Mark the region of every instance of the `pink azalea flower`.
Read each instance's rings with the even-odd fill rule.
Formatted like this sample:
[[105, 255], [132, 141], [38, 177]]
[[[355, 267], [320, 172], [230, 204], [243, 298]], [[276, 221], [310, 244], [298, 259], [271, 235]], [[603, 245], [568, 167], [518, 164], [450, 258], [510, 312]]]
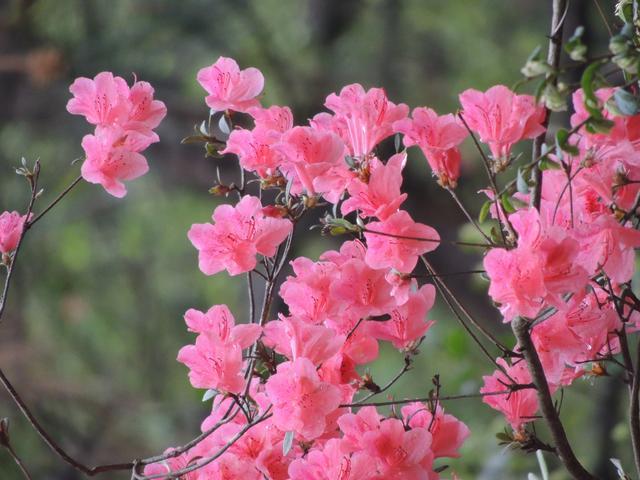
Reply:
[[408, 301], [402, 305], [397, 307], [390, 312], [391, 319], [386, 321], [372, 323], [370, 331], [377, 339], [390, 341], [394, 347], [400, 350], [409, 350], [415, 346], [417, 342], [435, 322], [426, 320], [427, 313], [430, 311], [434, 304], [436, 295], [434, 285], [426, 284], [417, 292], [410, 294]]
[[396, 105], [389, 101], [383, 89], [379, 88], [373, 88], [367, 91], [359, 84], [351, 84], [343, 88], [339, 95], [332, 93], [326, 99], [325, 106], [335, 113], [334, 122], [338, 124], [338, 129], [344, 132], [343, 138], [349, 149], [351, 155], [355, 157], [364, 157], [370, 153], [377, 144], [394, 133], [392, 126], [394, 122], [406, 117], [409, 110], [405, 104]]
[[314, 325], [293, 317], [289, 318], [281, 317], [281, 321], [271, 321], [265, 325], [265, 336], [263, 343], [277, 352], [292, 360], [302, 357], [306, 358], [316, 365], [323, 363], [339, 351], [345, 340], [344, 335], [336, 335], [334, 331], [321, 325]]
[[89, 123], [96, 125], [104, 125], [122, 124], [127, 120], [130, 111], [129, 96], [129, 87], [123, 78], [115, 76], [110, 72], [101, 72], [93, 79], [81, 77], [76, 79], [69, 90], [75, 96], [67, 102], [67, 109], [69, 113], [84, 116]]
[[207, 275], [212, 275], [226, 269], [230, 275], [236, 275], [253, 270], [256, 265], [256, 254], [268, 257], [275, 255], [278, 245], [283, 242], [292, 231], [293, 225], [288, 219], [268, 217], [263, 214], [261, 202], [257, 197], [245, 195], [235, 207], [228, 205], [222, 205], [216, 208], [213, 214], [213, 224], [194, 224], [189, 231], [188, 235], [189, 239], [199, 252], [199, 269]]
[[22, 234], [23, 227], [26, 220], [26, 215], [21, 215], [16, 211], [11, 212], [5, 211], [0, 216], [0, 253], [6, 255], [7, 255], [15, 250]]
[[373, 268], [380, 269], [393, 268], [403, 273], [409, 273], [414, 269], [420, 255], [436, 249], [440, 241], [438, 233], [432, 228], [426, 225], [414, 222], [408, 213], [404, 211], [398, 211], [382, 222], [368, 223], [364, 234], [367, 244], [366, 263]]
[[154, 99], [154, 88], [147, 82], [139, 81], [134, 83], [129, 92], [129, 111], [127, 115], [127, 121], [124, 125], [124, 130], [133, 130], [152, 137], [152, 143], [156, 142], [160, 139], [152, 130], [159, 126], [161, 122], [166, 115], [167, 111], [165, 104], [161, 101]]
[[225, 149], [220, 152], [222, 154], [232, 153], [238, 156], [240, 165], [243, 169], [256, 172], [261, 177], [267, 177], [276, 174], [278, 167], [282, 164], [284, 157], [281, 152], [273, 147], [280, 141], [280, 135], [275, 131], [255, 128], [253, 131], [242, 129], [237, 129], [232, 131], [227, 141]]
[[311, 450], [306, 457], [298, 459], [292, 462], [289, 468], [290, 480], [367, 480], [377, 478], [377, 473], [372, 467], [372, 458], [362, 452], [348, 453], [342, 452], [339, 439], [331, 439], [320, 449]]
[[233, 393], [240, 393], [244, 387], [244, 379], [241, 373], [243, 364], [242, 355], [242, 349], [238, 343], [233, 342], [221, 343], [214, 334], [208, 332], [199, 334], [194, 345], [188, 345], [181, 348], [178, 354], [177, 360], [189, 368], [189, 379], [194, 388], [212, 389]]
[[335, 202], [346, 186], [351, 177], [344, 161], [345, 146], [340, 138], [331, 132], [314, 130], [310, 127], [302, 127], [298, 126], [284, 133], [277, 147], [287, 159], [280, 169], [287, 178], [294, 180], [295, 194], [305, 189], [308, 195], [313, 195], [317, 193], [328, 193]]
[[88, 182], [102, 185], [106, 191], [117, 198], [126, 196], [127, 190], [123, 182], [133, 180], [147, 173], [149, 168], [145, 157], [133, 150], [134, 146], [125, 141], [123, 143], [122, 138], [130, 138], [120, 129], [101, 129], [96, 135], [86, 135], [81, 142], [86, 158], [81, 168], [82, 177]]
[[434, 414], [429, 410], [425, 404], [415, 402], [402, 407], [401, 411], [403, 419], [406, 425], [412, 428], [424, 428], [430, 431], [432, 435], [432, 443], [431, 448], [435, 458], [449, 457], [450, 458], [456, 458], [460, 456], [459, 450], [464, 442], [470, 434], [469, 428], [462, 422], [452, 415], [445, 413], [441, 405], [437, 406], [434, 419]]
[[467, 131], [456, 119], [452, 114], [440, 116], [433, 110], [425, 107], [420, 107], [413, 110], [412, 119], [405, 119], [394, 123], [393, 128], [397, 131], [404, 134], [403, 142], [406, 147], [419, 146], [426, 158], [434, 174], [442, 186], [454, 188], [459, 177], [461, 156], [458, 146], [468, 135]]
[[234, 59], [224, 57], [220, 57], [215, 63], [208, 67], [202, 68], [197, 75], [197, 80], [209, 95], [205, 99], [208, 106], [215, 111], [231, 110], [240, 112], [244, 112], [253, 107], [259, 106], [259, 102], [256, 97], [262, 92], [264, 85], [264, 78], [261, 72], [255, 68], [248, 68], [242, 71]]
[[429, 479], [434, 457], [431, 450], [432, 436], [426, 428], [416, 428], [406, 431], [401, 420], [390, 418], [380, 423], [379, 429], [364, 433], [361, 442], [366, 453], [375, 459], [383, 478], [410, 480], [424, 480]]
[[341, 401], [341, 395], [339, 387], [321, 381], [313, 363], [304, 357], [300, 357], [294, 361], [285, 362], [278, 365], [276, 374], [271, 376], [266, 383], [266, 392], [273, 405], [273, 422], [282, 431], [293, 431], [306, 440], [312, 440], [322, 435], [327, 425], [326, 417], [337, 409]]
[[379, 415], [375, 407], [371, 406], [360, 408], [357, 413], [345, 413], [337, 421], [339, 427], [343, 434], [342, 443], [343, 450], [349, 452], [359, 451], [364, 449], [364, 445], [363, 441], [365, 433], [377, 431], [380, 427], [383, 417]]
[[270, 131], [282, 134], [289, 130], [293, 127], [293, 115], [291, 109], [286, 106], [280, 106], [274, 105], [267, 108], [257, 107], [252, 107], [247, 111], [253, 118], [255, 122], [255, 128], [257, 129]]
[[463, 92], [460, 97], [464, 118], [470, 128], [480, 136], [481, 141], [488, 144], [494, 158], [502, 163], [508, 160], [512, 146], [521, 140], [535, 138], [546, 130], [543, 124], [545, 117], [545, 111], [542, 105], [536, 105], [534, 96], [526, 95], [517, 95], [504, 86], [498, 85], [491, 88], [484, 93], [473, 89], [469, 89]]
[[545, 226], [536, 209], [531, 208], [516, 212], [509, 217], [519, 237], [517, 248], [510, 250], [495, 248], [489, 251], [484, 260], [484, 266], [491, 281], [488, 294], [498, 303], [506, 323], [518, 315], [533, 318], [546, 303], [558, 306], [563, 305], [562, 294], [575, 291], [583, 287], [588, 279], [587, 271], [578, 262], [579, 244], [566, 230], [557, 226]]
[[336, 306], [332, 300], [331, 291], [331, 286], [337, 273], [337, 266], [331, 262], [314, 262], [307, 258], [299, 257], [291, 262], [295, 276], [288, 276], [280, 289], [280, 296], [287, 305], [291, 314], [308, 322], [319, 323], [331, 316]]
[[[525, 423], [533, 421], [538, 409], [536, 389], [523, 389], [498, 395], [487, 395], [483, 397], [483, 402], [502, 413], [515, 431], [519, 431]], [[510, 367], [504, 359], [500, 358], [496, 360], [517, 384], [531, 384], [531, 377], [523, 359]], [[510, 385], [511, 381], [500, 370], [496, 370], [491, 376], [483, 376], [484, 386], [480, 389], [481, 393], [508, 391], [506, 385]]]
[[210, 335], [218, 341], [224, 343], [236, 343], [243, 349], [247, 348], [253, 344], [260, 336], [263, 328], [256, 324], [245, 324], [235, 325], [235, 321], [234, 317], [226, 305], [214, 305], [206, 313], [193, 309], [189, 309], [184, 316], [185, 321], [190, 331], [197, 333], [206, 333]]
[[398, 211], [399, 206], [403, 203], [408, 194], [401, 194], [400, 188], [402, 183], [402, 170], [406, 163], [406, 153], [400, 153], [391, 157], [385, 166], [379, 159], [374, 157], [369, 164], [370, 175], [367, 184], [358, 178], [354, 178], [347, 187], [350, 197], [341, 205], [342, 213], [346, 214], [359, 209], [361, 217], [376, 217], [381, 220], [386, 220], [389, 216]]

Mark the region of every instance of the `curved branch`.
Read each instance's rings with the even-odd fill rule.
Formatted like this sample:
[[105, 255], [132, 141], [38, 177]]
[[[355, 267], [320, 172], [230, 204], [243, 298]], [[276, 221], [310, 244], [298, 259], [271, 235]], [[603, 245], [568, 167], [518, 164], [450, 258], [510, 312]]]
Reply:
[[529, 323], [521, 317], [515, 317], [511, 323], [513, 332], [524, 355], [527, 366], [536, 389], [540, 410], [550, 430], [560, 459], [569, 473], [577, 480], [597, 480], [594, 476], [585, 469], [575, 455], [571, 447], [562, 423], [556, 410], [542, 365], [529, 332]]

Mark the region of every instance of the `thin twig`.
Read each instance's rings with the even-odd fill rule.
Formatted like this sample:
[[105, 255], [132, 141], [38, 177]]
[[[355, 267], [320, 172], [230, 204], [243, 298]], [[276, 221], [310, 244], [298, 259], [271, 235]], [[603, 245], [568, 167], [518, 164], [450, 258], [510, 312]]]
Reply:
[[448, 396], [412, 398], [408, 399], [392, 400], [380, 402], [375, 402], [343, 404], [340, 405], [341, 408], [375, 406], [387, 406], [418, 402], [424, 402], [436, 400], [439, 401], [449, 401], [474, 398], [482, 398], [488, 396], [507, 395], [517, 390], [533, 388], [533, 385], [515, 385], [508, 389], [497, 391], [479, 393], [452, 395]]
[[[555, 72], [559, 69], [560, 58], [562, 50], [562, 43], [564, 23], [568, 9], [568, 0], [553, 0], [553, 4], [552, 17], [547, 58], [547, 62], [551, 67], [552, 71], [546, 76], [549, 83], [554, 86], [557, 85], [557, 75]], [[543, 175], [538, 163], [533, 166], [533, 177], [534, 183], [531, 198], [531, 203], [534, 208], [539, 209], [541, 200]], [[550, 110], [545, 106], [545, 118], [543, 122], [544, 132], [534, 139], [532, 154], [532, 158], [536, 159], [540, 156], [542, 147], [546, 140], [546, 135], [550, 117]]]
[[82, 180], [82, 176], [80, 175], [67, 187], [40, 213], [34, 218], [28, 222], [28, 228], [30, 228], [50, 211], [54, 207], [68, 194], [73, 190], [76, 185]]
[[8, 267], [1, 298], [0, 299], [0, 323], [2, 320], [2, 316], [5, 310], [6, 304], [11, 282], [21, 248], [25, 237], [30, 225], [29, 220], [32, 214], [34, 205], [38, 194], [38, 182], [40, 170], [40, 163], [38, 159], [34, 166], [33, 171], [29, 177], [27, 177], [30, 184], [30, 197], [25, 216], [25, 220], [23, 224], [20, 236]]

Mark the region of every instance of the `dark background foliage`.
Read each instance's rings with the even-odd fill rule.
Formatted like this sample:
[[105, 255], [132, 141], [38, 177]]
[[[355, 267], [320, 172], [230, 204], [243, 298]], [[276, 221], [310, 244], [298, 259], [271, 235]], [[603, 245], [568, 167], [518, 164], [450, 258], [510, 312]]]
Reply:
[[[81, 137], [91, 130], [82, 118], [67, 115], [68, 86], [74, 78], [109, 70], [130, 80], [135, 76], [151, 82], [170, 111], [159, 131], [162, 141], [147, 151], [152, 173], [131, 184], [129, 194], [123, 202], [110, 197], [97, 186], [85, 184], [30, 233], [4, 321], [0, 326], [0, 365], [51, 433], [74, 455], [87, 463], [122, 461], [159, 452], [196, 435], [209, 406], [189, 384], [185, 368], [174, 360], [179, 348], [192, 340], [181, 319], [189, 307], [204, 309], [215, 303], [228, 303], [239, 320], [246, 318], [244, 280], [222, 274], [206, 278], [197, 268], [195, 251], [185, 238], [191, 223], [206, 221], [219, 200], [206, 193], [214, 181], [215, 163], [197, 147], [179, 144], [208, 113], [194, 75], [222, 54], [261, 69], [267, 79], [264, 104], [290, 104], [299, 123], [321, 110], [325, 96], [351, 82], [384, 87], [392, 101], [431, 106], [442, 113], [457, 109], [457, 94], [468, 87], [483, 89], [498, 83], [510, 85], [520, 78], [519, 69], [535, 46], [546, 43], [550, 2], [535, 0], [106, 0], [5, 0], [0, 3], [0, 210], [24, 209], [28, 192], [23, 180], [12, 172], [22, 157], [42, 162], [43, 205], [77, 175]], [[444, 394], [476, 392], [491, 366], [445, 308], [439, 304], [431, 316], [439, 321], [429, 334], [416, 367], [393, 390], [399, 396], [427, 395], [433, 374], [441, 373]], [[563, 413], [580, 456], [602, 469], [629, 441], [618, 401], [621, 384], [614, 379], [580, 382], [565, 395]], [[473, 432], [463, 451], [463, 458], [450, 463], [463, 478], [500, 479], [521, 478], [538, 469], [534, 459], [501, 447], [493, 435], [505, 426], [498, 414], [474, 399], [449, 404], [446, 408], [468, 423]], [[412, 151], [403, 189], [410, 194], [409, 209], [415, 217], [437, 228], [446, 239], [466, 234], [463, 217], [450, 199], [431, 178], [421, 154]], [[10, 417], [12, 444], [38, 479], [75, 479], [81, 476], [52, 455], [20, 415], [4, 392], [0, 392], [0, 416]], [[486, 284], [481, 278], [451, 277], [449, 283], [483, 322], [510, 342], [510, 334], [484, 296]], [[588, 27], [595, 54], [606, 48], [606, 31], [592, 1], [582, 0], [572, 5], [567, 33], [580, 23]], [[476, 214], [482, 201], [475, 192], [484, 185], [477, 153], [466, 144], [460, 194]], [[432, 258], [443, 273], [477, 268], [478, 254], [443, 245]], [[315, 257], [336, 243], [313, 232], [298, 239], [294, 254]], [[380, 384], [402, 366], [402, 355], [387, 348], [371, 371]], [[18, 479], [20, 475], [6, 452], [0, 450], [0, 479]], [[129, 479], [127, 472], [106, 474], [104, 478]]]

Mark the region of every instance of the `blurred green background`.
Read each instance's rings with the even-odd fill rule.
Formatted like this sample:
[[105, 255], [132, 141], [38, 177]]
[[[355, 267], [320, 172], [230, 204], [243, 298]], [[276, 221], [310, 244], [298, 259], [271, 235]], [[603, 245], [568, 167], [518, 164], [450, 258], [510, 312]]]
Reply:
[[[190, 388], [186, 368], [175, 361], [178, 349], [194, 338], [187, 333], [181, 316], [190, 306], [203, 310], [216, 303], [228, 303], [238, 319], [246, 319], [244, 278], [202, 275], [185, 233], [192, 223], [206, 221], [219, 200], [206, 193], [214, 181], [215, 161], [203, 158], [201, 148], [179, 144], [207, 114], [203, 92], [195, 79], [197, 70], [224, 55], [262, 70], [267, 80], [264, 104], [290, 104], [299, 124], [321, 109], [325, 96], [351, 82], [384, 87], [393, 101], [436, 108], [440, 113], [457, 109], [457, 94], [468, 87], [483, 89], [497, 83], [512, 84], [520, 78], [519, 69], [536, 45], [546, 45], [550, 2], [538, 0], [106, 0], [5, 0], [0, 3], [0, 210], [24, 209], [28, 194], [24, 180], [12, 173], [23, 155], [30, 161], [41, 158], [44, 193], [40, 208], [77, 176], [81, 137], [91, 130], [82, 118], [67, 115], [68, 86], [76, 76], [90, 76], [107, 69], [130, 80], [135, 76], [151, 82], [170, 112], [158, 131], [163, 141], [147, 150], [151, 173], [129, 185], [129, 195], [121, 202], [109, 196], [98, 186], [83, 184], [28, 235], [0, 334], [0, 365], [47, 428], [71, 454], [89, 464], [127, 460], [160, 452], [169, 446], [184, 443], [197, 433], [209, 405], [201, 402], [202, 392]], [[613, 377], [579, 382], [565, 394], [563, 412], [579, 455], [605, 478], [614, 478], [607, 459], [618, 455], [626, 461], [629, 440], [623, 423], [623, 385]], [[392, 391], [399, 396], [426, 396], [434, 374], [440, 373], [444, 394], [477, 392], [483, 376], [494, 369], [440, 303], [431, 316], [439, 322], [430, 331], [415, 368]], [[494, 435], [505, 427], [501, 417], [478, 400], [465, 400], [445, 405], [472, 428], [461, 459], [449, 463], [463, 479], [523, 479], [538, 468], [534, 458], [499, 446]], [[446, 239], [458, 236], [464, 219], [448, 196], [432, 180], [420, 153], [412, 151], [403, 189], [411, 194], [408, 208], [416, 218], [436, 227]], [[53, 455], [20, 416], [4, 391], [0, 391], [0, 416], [10, 417], [12, 443], [37, 479], [74, 479], [82, 477]], [[510, 335], [484, 297], [486, 285], [480, 278], [450, 277], [449, 284], [486, 325], [511, 343]], [[605, 29], [592, 1], [582, 0], [571, 6], [567, 28], [569, 35], [579, 23], [588, 27], [595, 54], [606, 49]], [[474, 193], [485, 185], [476, 151], [466, 144], [460, 194], [475, 213], [483, 201]], [[477, 268], [477, 254], [443, 245], [431, 258], [442, 273]], [[402, 366], [402, 355], [386, 348], [371, 370], [375, 380], [382, 384]], [[293, 254], [315, 257], [335, 244], [313, 232], [299, 239]], [[0, 480], [21, 478], [9, 456], [0, 449]], [[103, 474], [103, 478], [128, 479], [128, 472]], [[614, 2], [601, 2], [610, 11]]]

